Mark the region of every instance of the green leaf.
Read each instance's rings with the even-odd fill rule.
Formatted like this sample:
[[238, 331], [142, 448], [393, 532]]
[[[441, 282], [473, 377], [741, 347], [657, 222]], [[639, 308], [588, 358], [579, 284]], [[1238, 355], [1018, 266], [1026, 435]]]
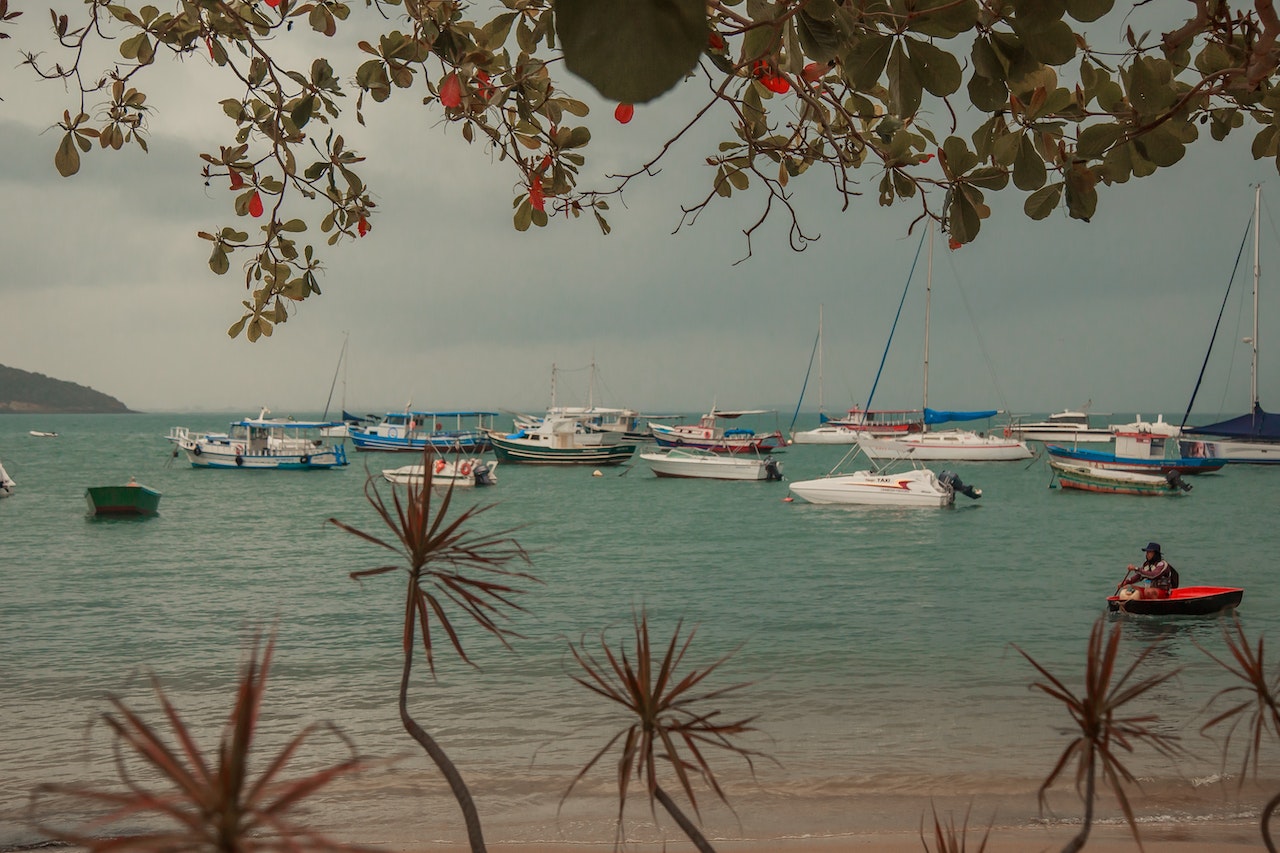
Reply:
[[889, 60], [886, 67], [889, 81], [889, 112], [893, 115], [904, 118], [914, 115], [920, 107], [923, 91], [921, 83], [905, 51], [900, 43], [895, 41], [891, 50]]
[[1066, 0], [1067, 13], [1075, 20], [1088, 23], [1098, 19], [1110, 12], [1114, 4], [1114, 0]]
[[858, 39], [842, 54], [841, 65], [845, 78], [856, 90], [865, 92], [873, 89], [878, 85], [887, 63], [891, 50], [894, 46], [894, 39], [890, 36], [875, 35]]
[[1091, 169], [1076, 163], [1066, 174], [1066, 198], [1068, 213], [1073, 218], [1088, 222], [1096, 211], [1097, 201], [1096, 184], [1098, 179]]
[[229, 268], [229, 260], [226, 252], [220, 245], [215, 247], [209, 259], [209, 267], [215, 274], [222, 275], [228, 272]]
[[942, 152], [945, 157], [945, 168], [949, 176], [955, 178], [965, 174], [976, 166], [978, 162], [976, 155], [970, 151], [966, 143], [961, 137], [952, 136], [943, 141]]
[[1278, 149], [1277, 142], [1277, 128], [1273, 125], [1267, 125], [1255, 137], [1252, 143], [1251, 150], [1252, 156], [1257, 160], [1276, 155]]
[[230, 338], [234, 338], [241, 334], [249, 318], [249, 314], [244, 316], [229, 328], [227, 333]]
[[55, 154], [54, 162], [58, 172], [64, 177], [69, 177], [76, 174], [80, 167], [80, 156], [77, 150], [73, 132], [66, 132]]
[[802, 9], [796, 19], [799, 41], [804, 54], [814, 61], [825, 64], [837, 56], [844, 41], [841, 29], [833, 19], [836, 7], [829, 0], [825, 0], [825, 5], [830, 5], [832, 11], [824, 17], [818, 17], [817, 3], [811, 2]]
[[927, 36], [949, 39], [974, 28], [979, 19], [979, 7], [976, 0], [917, 0], [912, 5], [912, 13], [908, 27], [910, 31]]
[[1118, 124], [1110, 123], [1092, 125], [1086, 128], [1080, 133], [1077, 144], [1077, 154], [1086, 159], [1094, 159], [1102, 157], [1125, 133], [1125, 128]]
[[582, 77], [604, 97], [618, 102], [638, 104], [647, 102], [670, 90], [695, 67], [707, 41], [706, 4], [701, 0], [558, 0], [555, 9], [555, 23], [568, 70]]
[[1045, 187], [1031, 194], [1024, 203], [1024, 211], [1026, 215], [1034, 220], [1042, 220], [1048, 217], [1060, 204], [1064, 184], [1056, 183]]
[[927, 42], [908, 38], [904, 39], [913, 69], [922, 86], [932, 94], [938, 97], [947, 97], [959, 89], [962, 79], [960, 63], [954, 55]]
[[1014, 185], [1019, 189], [1025, 191], [1035, 190], [1043, 186], [1047, 178], [1047, 171], [1043, 160], [1029, 137], [1023, 136], [1014, 162], [1013, 177]]
[[514, 216], [514, 226], [517, 231], [523, 232], [528, 230], [532, 222], [532, 218], [533, 208], [527, 196], [520, 197]]
[[299, 130], [303, 129], [310, 120], [313, 114], [317, 102], [314, 95], [308, 95], [299, 101], [290, 114], [290, 118], [296, 128]]

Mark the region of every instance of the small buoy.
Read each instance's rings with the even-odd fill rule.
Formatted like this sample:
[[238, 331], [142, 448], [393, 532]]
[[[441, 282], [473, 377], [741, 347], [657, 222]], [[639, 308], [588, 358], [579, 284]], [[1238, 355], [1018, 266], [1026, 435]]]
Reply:
[[783, 498], [784, 503], [785, 502], [793, 502], [794, 498], [790, 496], [788, 496]]
[[595, 477], [602, 477], [603, 475], [601, 471], [597, 469], [593, 471], [592, 476]]

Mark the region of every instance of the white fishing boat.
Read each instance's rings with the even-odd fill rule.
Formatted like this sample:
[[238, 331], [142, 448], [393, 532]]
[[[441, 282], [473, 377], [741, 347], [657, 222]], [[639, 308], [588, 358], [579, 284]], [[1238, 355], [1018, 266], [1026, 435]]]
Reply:
[[[432, 487], [437, 489], [478, 487], [496, 485], [496, 473], [497, 461], [488, 462], [479, 457], [448, 460], [438, 457], [432, 461]], [[425, 468], [421, 463], [382, 471], [384, 479], [393, 484], [400, 485], [419, 485], [425, 481]]]
[[697, 448], [662, 448], [641, 453], [640, 458], [648, 463], [656, 476], [671, 478], [700, 478], [724, 480], [782, 480], [781, 464], [770, 455], [720, 454]]
[[16, 488], [16, 482], [12, 479], [4, 468], [0, 463], [0, 498], [11, 496], [14, 492]]
[[486, 430], [493, 428], [498, 413], [486, 411], [434, 411], [406, 409], [402, 412], [389, 412], [378, 418], [345, 424], [347, 434], [358, 451], [421, 452], [429, 445], [438, 453], [448, 452], [474, 454], [490, 449]]
[[770, 414], [772, 410], [745, 410], [731, 411], [719, 410], [713, 405], [711, 412], [701, 416], [696, 424], [667, 425], [649, 421], [649, 429], [658, 445], [664, 447], [693, 447], [720, 453], [766, 453], [785, 446], [786, 442], [780, 430], [766, 433], [757, 432], [750, 428], [722, 426], [721, 421], [730, 421], [748, 415]]
[[1084, 411], [1066, 410], [1050, 414], [1046, 420], [1029, 422], [1015, 421], [1010, 426], [1011, 435], [1025, 441], [1055, 442], [1076, 444], [1081, 443], [1106, 443], [1111, 441], [1113, 437], [1112, 427], [1093, 427], [1090, 414]]
[[549, 416], [539, 421], [536, 426], [518, 429], [507, 435], [491, 430], [486, 433], [496, 456], [499, 460], [519, 463], [617, 465], [629, 460], [637, 449], [635, 443], [621, 443], [622, 433], [599, 433], [588, 435], [582, 433], [579, 422], [574, 417], [560, 416]]
[[167, 438], [175, 445], [174, 454], [184, 452], [193, 467], [251, 470], [278, 469], [306, 470], [335, 468], [349, 464], [341, 438], [325, 434], [325, 430], [341, 423], [330, 421], [299, 421], [288, 418], [269, 418], [270, 411], [264, 407], [258, 416], [233, 422], [226, 433], [198, 433], [184, 427], [173, 427]]

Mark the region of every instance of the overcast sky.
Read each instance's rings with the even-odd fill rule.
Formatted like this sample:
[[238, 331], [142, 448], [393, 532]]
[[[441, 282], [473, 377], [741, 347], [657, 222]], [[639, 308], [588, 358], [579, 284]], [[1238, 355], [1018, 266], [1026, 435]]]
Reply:
[[[609, 216], [614, 233], [603, 237], [590, 217], [518, 234], [510, 225], [517, 172], [495, 163], [403, 93], [389, 105], [364, 105], [368, 128], [344, 127], [349, 143], [370, 157], [363, 173], [380, 207], [366, 239], [324, 250], [323, 296], [305, 301], [273, 337], [253, 344], [225, 333], [242, 312], [243, 274], [214, 275], [206, 266], [210, 245], [195, 234], [236, 222], [224, 178], [203, 186], [198, 151], [212, 149], [228, 134], [206, 64], [195, 59], [152, 80], [150, 152], [91, 153], [74, 179], [61, 179], [52, 164], [60, 132], [48, 129], [73, 103], [58, 85], [33, 83], [22, 67], [0, 77], [0, 182], [5, 270], [0, 279], [0, 363], [93, 387], [138, 410], [312, 413], [325, 408], [344, 340], [350, 340], [332, 404], [359, 413], [418, 407], [539, 410], [550, 402], [552, 365], [558, 366], [558, 402], [586, 404], [589, 364], [598, 368], [597, 403], [661, 412], [743, 407], [794, 408], [824, 311], [823, 381], [812, 375], [804, 408], [840, 411], [867, 397], [920, 238], [906, 232], [917, 205], [878, 206], [875, 172], [861, 175], [863, 195], [843, 211], [822, 168], [793, 183], [805, 229], [822, 237], [801, 254], [789, 249], [782, 216], [755, 234], [751, 259], [742, 233], [759, 215], [763, 198], [752, 191], [718, 203], [675, 235], [681, 207], [701, 200], [713, 177], [703, 160], [728, 133], [722, 117], [680, 148], [658, 177], [636, 183]], [[1251, 160], [1250, 125], [1222, 144], [1203, 136], [1183, 162], [1148, 178], [1101, 189], [1097, 216], [1087, 224], [1058, 213], [1038, 223], [1021, 214], [1022, 193], [988, 194], [994, 213], [976, 242], [954, 252], [935, 244], [929, 405], [1044, 412], [1092, 404], [1093, 412], [1178, 416], [1186, 407], [1252, 207], [1252, 183], [1264, 184], [1260, 395], [1264, 406], [1280, 403], [1280, 293], [1274, 270], [1280, 181], [1273, 162]], [[680, 93], [639, 109], [625, 128], [577, 85], [598, 116], [585, 179], [636, 167], [687, 119], [690, 100]], [[1231, 345], [1249, 332], [1251, 275], [1244, 265], [1197, 412], [1246, 412], [1250, 364], [1242, 346], [1231, 361]], [[918, 407], [922, 401], [923, 256], [874, 402], [877, 408]], [[7, 45], [26, 46], [21, 26]]]

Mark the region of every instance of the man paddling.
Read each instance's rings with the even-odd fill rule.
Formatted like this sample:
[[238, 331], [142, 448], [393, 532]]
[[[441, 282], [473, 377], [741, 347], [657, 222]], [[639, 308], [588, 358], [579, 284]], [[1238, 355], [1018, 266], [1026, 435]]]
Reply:
[[1152, 541], [1147, 544], [1144, 550], [1146, 559], [1141, 566], [1128, 565], [1126, 574], [1117, 589], [1123, 594], [1124, 588], [1128, 588], [1131, 596], [1145, 598], [1168, 598], [1171, 590], [1178, 586], [1178, 573], [1167, 561], [1163, 559], [1159, 543]]

